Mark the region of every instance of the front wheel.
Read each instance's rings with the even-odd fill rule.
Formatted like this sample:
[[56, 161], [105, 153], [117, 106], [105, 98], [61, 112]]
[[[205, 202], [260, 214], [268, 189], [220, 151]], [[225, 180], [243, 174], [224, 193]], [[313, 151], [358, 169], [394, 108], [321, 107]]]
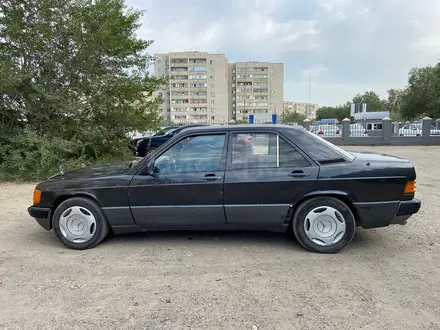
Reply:
[[298, 206], [294, 214], [292, 222], [292, 228], [295, 236], [301, 245], [308, 250], [312, 252], [327, 253], [335, 253], [340, 251], [346, 247], [354, 237], [355, 231], [355, 219], [349, 207], [339, 199], [331, 197], [316, 197], [307, 200]]
[[53, 215], [52, 223], [55, 234], [62, 243], [70, 248], [78, 250], [82, 250], [91, 248], [99, 244], [107, 235], [109, 231], [109, 226], [101, 209], [95, 202], [90, 199], [81, 197], [74, 197], [68, 199], [60, 204], [56, 209]]

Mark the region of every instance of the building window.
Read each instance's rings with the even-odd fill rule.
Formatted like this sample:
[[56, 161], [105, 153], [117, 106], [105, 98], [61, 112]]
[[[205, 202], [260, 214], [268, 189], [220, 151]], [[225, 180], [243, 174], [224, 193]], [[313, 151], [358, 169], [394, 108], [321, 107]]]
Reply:
[[213, 65], [214, 64], [214, 60], [210, 60], [210, 65]]
[[210, 68], [209, 70], [212, 74], [214, 72], [214, 68]]
[[215, 116], [211, 116], [211, 120], [214, 120], [215, 118]]
[[215, 100], [211, 100], [211, 104], [214, 104], [215, 102]]
[[210, 80], [213, 81], [214, 80], [214, 76], [210, 76]]
[[271, 93], [274, 94], [275, 92], [275, 90], [271, 90]]
[[213, 92], [211, 92], [211, 97], [215, 97], [215, 93]]
[[211, 113], [214, 113], [215, 112], [215, 108], [211, 108]]
[[215, 85], [214, 84], [210, 84], [210, 87], [213, 88], [214, 88]]
[[163, 63], [161, 62], [163, 61], [159, 59], [157, 62], [159, 64]]

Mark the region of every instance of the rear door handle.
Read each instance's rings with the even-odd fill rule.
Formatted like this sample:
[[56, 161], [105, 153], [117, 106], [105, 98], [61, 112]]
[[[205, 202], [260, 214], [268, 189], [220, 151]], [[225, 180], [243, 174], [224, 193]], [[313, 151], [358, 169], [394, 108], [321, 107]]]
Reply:
[[203, 178], [204, 180], [211, 181], [219, 180], [223, 177], [219, 176], [215, 175], [217, 174], [209, 173], [211, 174], [206, 174]]
[[310, 173], [306, 172], [305, 172], [302, 170], [295, 170], [291, 172], [290, 176], [295, 177], [305, 177], [310, 175]]

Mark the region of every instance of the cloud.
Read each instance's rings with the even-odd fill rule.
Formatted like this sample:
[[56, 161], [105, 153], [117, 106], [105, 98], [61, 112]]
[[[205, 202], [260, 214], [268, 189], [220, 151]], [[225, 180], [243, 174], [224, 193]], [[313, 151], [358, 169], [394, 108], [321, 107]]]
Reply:
[[318, 76], [322, 73], [328, 71], [328, 68], [322, 65], [318, 65], [304, 70], [302, 71], [302, 75], [308, 77], [309, 75], [313, 77], [317, 77]]
[[256, 60], [285, 63], [285, 99], [307, 100], [307, 93], [308, 72], [311, 72], [314, 102], [331, 105], [351, 99], [356, 93], [371, 89], [383, 93], [389, 88], [405, 87], [408, 72], [412, 67], [438, 63], [440, 57], [440, 7], [437, 0], [425, 0], [416, 2], [412, 0], [317, 0], [313, 1], [295, 0], [235, 0], [213, 1], [195, 0], [182, 2], [175, 0], [127, 0], [127, 4], [145, 10], [139, 35], [143, 38], [156, 40], [148, 51], [152, 53], [193, 50], [225, 53], [230, 61]]

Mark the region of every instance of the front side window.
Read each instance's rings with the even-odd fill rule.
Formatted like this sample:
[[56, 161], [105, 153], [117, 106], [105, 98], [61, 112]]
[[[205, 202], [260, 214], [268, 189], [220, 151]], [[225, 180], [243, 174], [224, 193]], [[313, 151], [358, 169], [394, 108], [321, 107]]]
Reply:
[[155, 172], [162, 174], [178, 173], [199, 172], [216, 171], [220, 169], [222, 156], [225, 140], [225, 134], [220, 134], [216, 135], [203, 135], [184, 138], [174, 145], [155, 160]]
[[272, 168], [293, 168], [310, 166], [310, 163], [295, 149], [281, 137], [273, 133], [234, 133], [232, 137], [232, 169], [239, 169]]

